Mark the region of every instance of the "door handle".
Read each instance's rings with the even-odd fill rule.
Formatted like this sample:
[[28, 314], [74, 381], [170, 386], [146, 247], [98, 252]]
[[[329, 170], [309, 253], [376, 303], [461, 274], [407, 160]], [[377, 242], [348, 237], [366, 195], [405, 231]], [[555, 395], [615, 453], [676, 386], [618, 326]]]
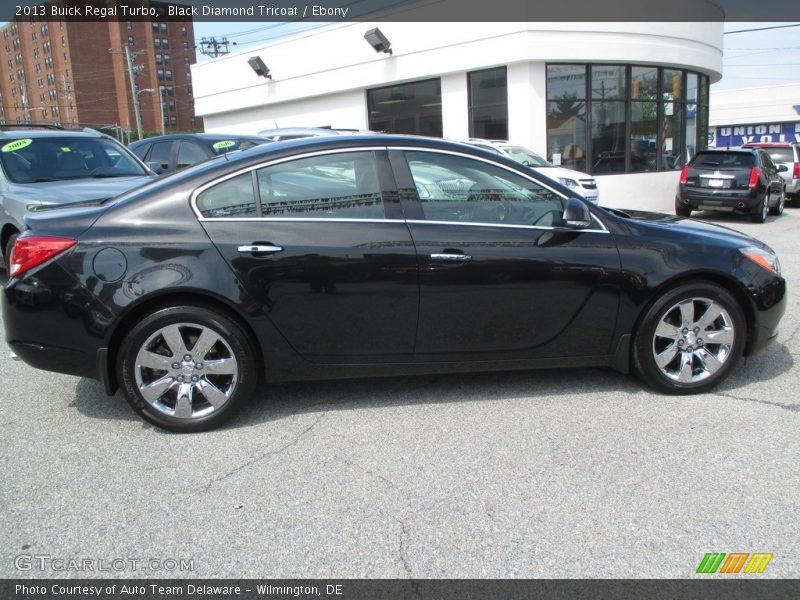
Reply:
[[469, 255], [463, 254], [437, 253], [430, 254], [432, 260], [447, 262], [465, 262], [470, 260], [473, 258]]
[[243, 253], [275, 253], [280, 252], [284, 249], [282, 247], [273, 245], [244, 245], [237, 248], [238, 252]]

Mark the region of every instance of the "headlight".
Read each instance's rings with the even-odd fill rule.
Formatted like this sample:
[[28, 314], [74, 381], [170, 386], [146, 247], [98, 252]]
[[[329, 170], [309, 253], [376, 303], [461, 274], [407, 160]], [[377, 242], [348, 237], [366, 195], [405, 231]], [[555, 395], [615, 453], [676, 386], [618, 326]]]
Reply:
[[578, 187], [578, 183], [574, 180], [573, 179], [558, 177], [559, 182], [568, 187], [572, 188], [576, 188]]
[[779, 261], [776, 255], [772, 252], [762, 248], [752, 247], [746, 247], [744, 248], [740, 248], [740, 252], [751, 261], [765, 269], [780, 275], [781, 273], [781, 269]]

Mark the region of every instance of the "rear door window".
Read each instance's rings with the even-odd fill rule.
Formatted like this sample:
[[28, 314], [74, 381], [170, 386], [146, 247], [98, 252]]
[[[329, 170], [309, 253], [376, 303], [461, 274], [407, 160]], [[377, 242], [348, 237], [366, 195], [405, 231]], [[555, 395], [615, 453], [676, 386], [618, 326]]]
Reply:
[[311, 218], [384, 219], [385, 215], [377, 174], [374, 152], [368, 151], [358, 151], [323, 155], [289, 161], [262, 168], [257, 171], [257, 178], [263, 217]]

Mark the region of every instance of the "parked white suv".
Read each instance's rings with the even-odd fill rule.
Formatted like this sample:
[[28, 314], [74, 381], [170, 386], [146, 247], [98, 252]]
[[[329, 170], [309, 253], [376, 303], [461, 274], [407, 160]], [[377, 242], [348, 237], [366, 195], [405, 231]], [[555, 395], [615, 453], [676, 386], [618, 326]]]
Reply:
[[507, 157], [533, 169], [541, 174], [558, 181], [571, 189], [577, 194], [590, 202], [597, 204], [599, 200], [599, 193], [595, 179], [589, 175], [581, 172], [553, 165], [537, 154], [525, 147], [513, 144], [503, 140], [489, 140], [474, 138], [470, 138], [466, 143]]

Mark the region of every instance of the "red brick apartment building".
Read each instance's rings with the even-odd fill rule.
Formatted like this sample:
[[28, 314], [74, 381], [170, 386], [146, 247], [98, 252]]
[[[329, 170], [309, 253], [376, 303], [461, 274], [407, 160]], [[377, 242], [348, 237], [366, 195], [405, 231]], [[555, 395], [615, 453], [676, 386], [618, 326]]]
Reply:
[[[0, 29], [0, 124], [23, 124], [27, 122], [60, 124], [65, 127], [85, 126], [131, 130], [135, 140], [136, 120], [125, 48], [129, 48], [135, 74], [135, 92], [140, 104], [143, 131], [161, 131], [162, 114], [166, 133], [202, 129], [201, 119], [195, 119], [190, 64], [196, 61], [192, 18], [180, 21], [163, 19], [148, 21], [49, 22], [27, 17], [24, 21], [9, 23]], [[160, 15], [166, 14], [166, 4], [143, 2], [159, 10]]]

